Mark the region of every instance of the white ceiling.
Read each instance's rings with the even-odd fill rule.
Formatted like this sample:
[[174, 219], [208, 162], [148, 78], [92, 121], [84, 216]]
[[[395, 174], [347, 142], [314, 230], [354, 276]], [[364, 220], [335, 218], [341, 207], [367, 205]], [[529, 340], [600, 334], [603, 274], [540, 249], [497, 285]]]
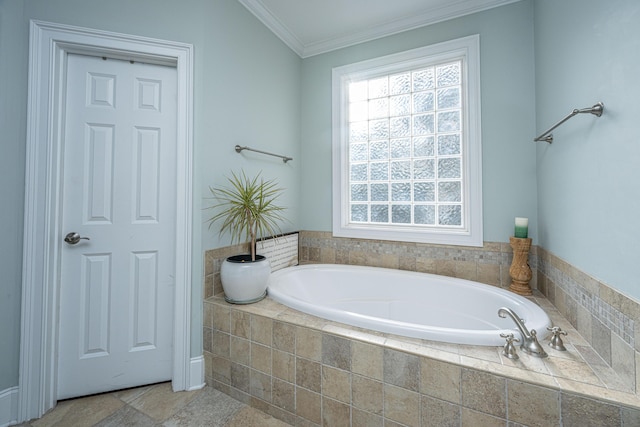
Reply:
[[307, 57], [442, 21], [515, 2], [520, 0], [238, 0], [301, 57]]

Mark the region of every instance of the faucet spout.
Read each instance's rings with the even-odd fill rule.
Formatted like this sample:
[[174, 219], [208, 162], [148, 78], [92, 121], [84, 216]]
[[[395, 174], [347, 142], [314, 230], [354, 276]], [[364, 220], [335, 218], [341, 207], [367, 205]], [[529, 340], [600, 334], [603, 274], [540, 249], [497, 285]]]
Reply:
[[504, 318], [508, 316], [513, 320], [522, 336], [522, 343], [521, 348], [524, 352], [533, 356], [543, 358], [548, 356], [544, 349], [539, 343], [537, 339], [537, 333], [535, 329], [529, 331], [524, 324], [523, 320], [512, 310], [506, 307], [503, 307], [498, 310], [499, 317]]

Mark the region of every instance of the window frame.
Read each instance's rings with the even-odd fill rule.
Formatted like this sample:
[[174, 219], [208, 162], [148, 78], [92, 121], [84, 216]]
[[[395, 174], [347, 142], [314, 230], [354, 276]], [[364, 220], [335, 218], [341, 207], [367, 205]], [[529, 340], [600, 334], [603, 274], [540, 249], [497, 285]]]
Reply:
[[[333, 236], [343, 237], [483, 247], [482, 192], [482, 162], [479, 35], [473, 35], [394, 54], [333, 68], [332, 73], [332, 140]], [[349, 193], [348, 84], [353, 81], [373, 78], [407, 71], [458, 59], [462, 61], [463, 136], [462, 140], [463, 200], [463, 213], [464, 223], [462, 227], [452, 227], [354, 223], [350, 222]]]

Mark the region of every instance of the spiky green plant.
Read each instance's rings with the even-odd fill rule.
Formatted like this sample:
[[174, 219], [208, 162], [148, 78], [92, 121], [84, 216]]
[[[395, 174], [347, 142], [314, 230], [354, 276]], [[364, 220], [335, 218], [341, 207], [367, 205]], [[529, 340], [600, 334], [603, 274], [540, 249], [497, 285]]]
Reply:
[[243, 170], [241, 176], [232, 172], [232, 177], [226, 177], [231, 186], [218, 188], [209, 187], [211, 194], [219, 202], [208, 208], [219, 211], [208, 220], [210, 229], [217, 221], [223, 221], [218, 233], [222, 234], [229, 233], [232, 239], [232, 243], [246, 241], [250, 242], [251, 259], [255, 262], [256, 238], [281, 234], [279, 223], [286, 219], [280, 214], [285, 208], [274, 203], [281, 194], [284, 190], [278, 186], [275, 180], [263, 180], [260, 173], [253, 178], [249, 178]]

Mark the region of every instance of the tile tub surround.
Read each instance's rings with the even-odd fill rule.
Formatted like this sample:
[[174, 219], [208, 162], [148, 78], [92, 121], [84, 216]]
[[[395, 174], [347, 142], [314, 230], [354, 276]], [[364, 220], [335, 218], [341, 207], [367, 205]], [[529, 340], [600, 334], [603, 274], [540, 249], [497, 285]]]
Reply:
[[[533, 271], [531, 286], [544, 294], [563, 316], [563, 329], [571, 325], [580, 332], [587, 346], [579, 345], [585, 357], [612, 368], [626, 389], [640, 391], [640, 365], [640, 326], [640, 303], [621, 294], [604, 283], [593, 278], [542, 248], [533, 246], [528, 261]], [[299, 253], [301, 263], [330, 263], [362, 265], [371, 265], [433, 273], [467, 279], [505, 288], [510, 284], [509, 270], [512, 258], [511, 249], [508, 243], [497, 243], [487, 242], [480, 248], [379, 241], [342, 238], [334, 238], [330, 232], [301, 231]], [[222, 293], [219, 277], [219, 266], [226, 256], [241, 252], [241, 246], [206, 251], [205, 257], [205, 276], [204, 299]]]
[[575, 425], [618, 426], [640, 424], [640, 399], [613, 370], [602, 361], [580, 335], [543, 296], [533, 299], [547, 310], [555, 324], [559, 324], [570, 333], [566, 338], [567, 352], [558, 352], [548, 348], [550, 358], [538, 359], [519, 352], [520, 360], [514, 361], [504, 358], [499, 347], [479, 347], [440, 343], [377, 333], [325, 320], [293, 310], [268, 298], [256, 304], [242, 306], [227, 304], [222, 297], [212, 297], [205, 300], [204, 335], [207, 383], [237, 399], [292, 425], [363, 426], [404, 425], [412, 426], [445, 425], [528, 425], [532, 426]]

